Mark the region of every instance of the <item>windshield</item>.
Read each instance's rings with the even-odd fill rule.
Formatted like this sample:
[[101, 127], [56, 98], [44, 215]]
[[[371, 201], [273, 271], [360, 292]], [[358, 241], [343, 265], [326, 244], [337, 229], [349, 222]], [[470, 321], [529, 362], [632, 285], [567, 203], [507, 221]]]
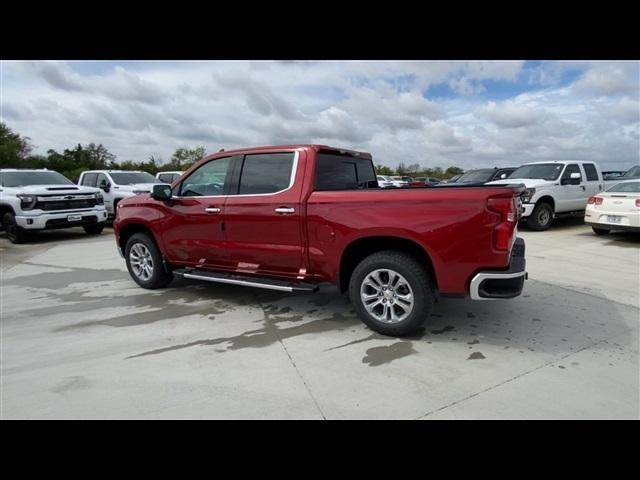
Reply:
[[619, 192], [636, 193], [640, 193], [640, 181], [628, 181], [630, 182], [619, 183], [608, 189], [607, 192]]
[[119, 185], [129, 185], [141, 183], [163, 183], [152, 175], [146, 172], [110, 172], [110, 175], [115, 183]]
[[30, 186], [35, 185], [75, 185], [71, 181], [59, 173], [52, 171], [15, 171], [13, 172], [4, 172], [0, 173], [0, 185], [6, 187]]
[[516, 179], [542, 179], [552, 181], [558, 178], [564, 165], [555, 163], [550, 163], [548, 164], [531, 164], [520, 167], [513, 172], [509, 177]]
[[620, 177], [618, 178], [631, 178], [640, 177], [640, 165], [633, 167]]
[[482, 169], [480, 170], [473, 170], [466, 173], [461, 176], [457, 181], [459, 182], [482, 183], [486, 182], [490, 180], [495, 170], [489, 169]]

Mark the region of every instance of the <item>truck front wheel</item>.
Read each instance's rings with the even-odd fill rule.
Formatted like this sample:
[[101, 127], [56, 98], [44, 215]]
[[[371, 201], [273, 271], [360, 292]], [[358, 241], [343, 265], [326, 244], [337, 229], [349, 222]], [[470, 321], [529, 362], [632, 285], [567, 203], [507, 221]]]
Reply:
[[155, 289], [164, 287], [172, 281], [173, 275], [165, 271], [161, 254], [155, 243], [151, 237], [144, 233], [136, 233], [126, 242], [125, 253], [126, 264], [129, 272], [134, 281], [140, 286], [147, 289]]
[[6, 212], [2, 217], [2, 223], [7, 236], [12, 243], [16, 244], [25, 243], [28, 239], [28, 234], [24, 229], [17, 225], [14, 214], [11, 212]]
[[543, 202], [539, 202], [534, 208], [527, 220], [527, 224], [533, 231], [540, 231], [547, 230], [552, 224], [554, 214], [553, 209], [550, 204]]
[[384, 335], [395, 336], [407, 335], [419, 329], [428, 317], [434, 301], [434, 290], [428, 272], [419, 262], [409, 255], [395, 251], [381, 251], [366, 257], [355, 269], [349, 282], [349, 293], [350, 299], [362, 321], [371, 329]]

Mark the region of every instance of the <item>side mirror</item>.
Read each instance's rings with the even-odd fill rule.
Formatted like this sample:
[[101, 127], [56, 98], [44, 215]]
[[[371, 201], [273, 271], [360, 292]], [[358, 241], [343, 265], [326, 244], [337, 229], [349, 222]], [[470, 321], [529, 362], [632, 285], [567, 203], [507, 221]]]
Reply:
[[564, 178], [561, 180], [561, 184], [564, 185], [580, 185], [581, 181], [581, 174], [577, 172], [573, 172], [575, 173], [571, 173], [569, 178]]
[[163, 184], [161, 185], [154, 185], [152, 190], [151, 197], [155, 199], [160, 201], [167, 202], [172, 198], [172, 191], [170, 185]]
[[110, 190], [110, 184], [107, 182], [104, 181], [100, 183], [98, 187], [106, 193], [108, 193]]

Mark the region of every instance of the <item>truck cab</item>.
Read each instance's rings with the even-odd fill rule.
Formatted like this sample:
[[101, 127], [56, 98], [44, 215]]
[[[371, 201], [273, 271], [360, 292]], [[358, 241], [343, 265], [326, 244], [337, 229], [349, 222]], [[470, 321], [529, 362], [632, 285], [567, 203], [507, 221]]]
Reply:
[[531, 229], [539, 231], [548, 229], [552, 224], [554, 218], [562, 216], [584, 216], [588, 198], [604, 190], [604, 182], [602, 173], [596, 162], [574, 161], [553, 161], [551, 162], [536, 162], [523, 165], [514, 171], [507, 180], [493, 181], [487, 185], [516, 184], [523, 184], [526, 188], [522, 196], [523, 218]]
[[286, 145], [219, 152], [202, 159], [171, 185], [155, 185], [151, 193], [128, 197], [119, 203], [114, 224], [115, 241], [133, 280], [142, 288], [157, 289], [168, 285], [175, 274], [190, 279], [285, 291], [316, 291], [322, 284], [336, 284], [341, 292], [347, 292], [360, 318], [373, 330], [390, 335], [408, 334], [421, 326], [438, 294], [483, 300], [513, 298], [521, 293], [526, 275], [523, 240], [517, 238], [518, 202], [523, 186], [456, 185], [440, 188], [380, 188], [369, 153], [316, 145]]
[[90, 187], [96, 187], [102, 190], [104, 198], [104, 204], [110, 217], [113, 218], [118, 204], [122, 199], [138, 194], [150, 192], [154, 185], [162, 182], [149, 173], [141, 171], [100, 170], [82, 171], [78, 181], [78, 185]]

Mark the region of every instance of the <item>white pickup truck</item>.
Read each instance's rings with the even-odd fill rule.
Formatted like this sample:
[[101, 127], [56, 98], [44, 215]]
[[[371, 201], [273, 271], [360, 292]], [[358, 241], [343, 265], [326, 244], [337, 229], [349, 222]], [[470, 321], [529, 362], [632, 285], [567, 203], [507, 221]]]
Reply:
[[577, 216], [583, 216], [589, 197], [604, 190], [604, 180], [600, 169], [595, 162], [575, 161], [551, 161], [530, 163], [523, 165], [513, 172], [508, 179], [490, 182], [489, 185], [510, 184], [524, 184], [526, 189], [522, 196], [523, 208], [522, 218], [526, 220], [530, 229], [539, 231], [548, 229], [556, 217], [568, 215]]
[[30, 232], [46, 229], [55, 229], [82, 226], [87, 234], [101, 234], [107, 215], [101, 190], [95, 188], [79, 187], [59, 173], [52, 170], [0, 169], [0, 220], [8, 238], [13, 243], [23, 243], [28, 240]]
[[114, 218], [117, 205], [120, 200], [138, 194], [151, 192], [155, 184], [163, 183], [152, 175], [146, 172], [140, 171], [98, 170], [87, 171], [82, 172], [78, 181], [78, 185], [90, 187], [97, 187], [103, 191], [104, 201], [105, 206], [110, 218]]

